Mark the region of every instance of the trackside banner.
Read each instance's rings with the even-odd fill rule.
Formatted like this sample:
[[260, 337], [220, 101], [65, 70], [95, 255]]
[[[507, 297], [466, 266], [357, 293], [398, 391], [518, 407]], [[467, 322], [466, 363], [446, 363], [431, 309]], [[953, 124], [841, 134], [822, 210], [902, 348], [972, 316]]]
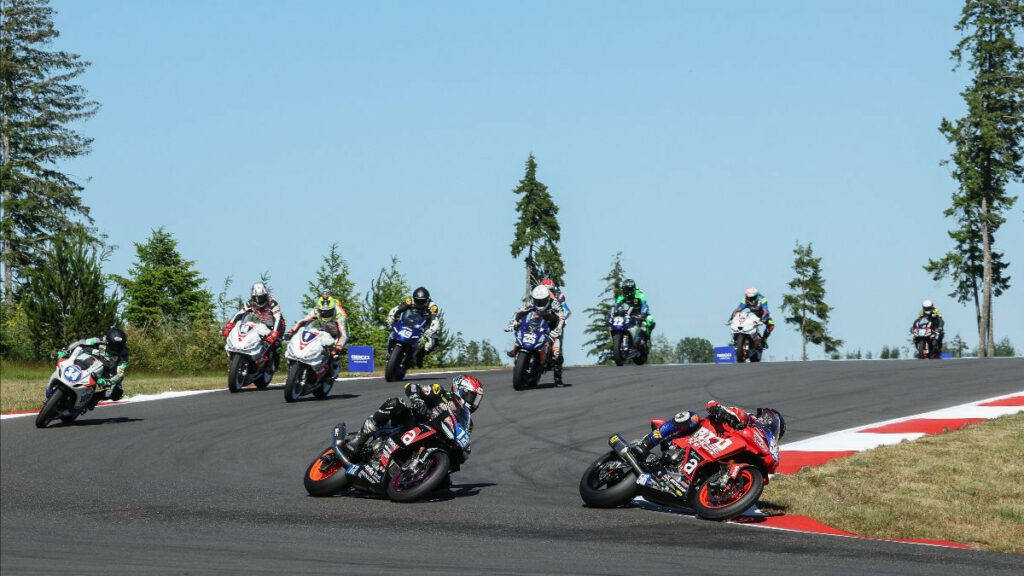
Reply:
[[374, 372], [374, 348], [371, 346], [350, 346], [348, 349], [348, 372]]
[[723, 347], [715, 347], [714, 350], [715, 364], [729, 363], [735, 363], [735, 348], [732, 346], [725, 346]]

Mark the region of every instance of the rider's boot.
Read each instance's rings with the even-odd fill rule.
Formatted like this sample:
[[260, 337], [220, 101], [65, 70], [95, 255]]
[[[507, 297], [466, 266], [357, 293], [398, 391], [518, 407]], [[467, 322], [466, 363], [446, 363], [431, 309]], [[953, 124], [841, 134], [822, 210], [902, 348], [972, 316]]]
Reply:
[[635, 444], [630, 447], [630, 450], [638, 461], [643, 461], [653, 448], [661, 442], [653, 438], [653, 432], [642, 438]]
[[555, 385], [559, 386], [563, 385], [562, 376], [562, 367], [561, 363], [557, 363], [554, 367], [553, 371], [554, 373], [554, 381]]
[[366, 420], [362, 427], [353, 439], [348, 441], [345, 446], [350, 456], [357, 456], [365, 443], [378, 428], [376, 423], [372, 417]]
[[108, 390], [106, 392], [108, 399], [115, 402], [120, 400], [123, 396], [123, 387], [119, 384], [115, 384]]
[[764, 350], [768, 349], [768, 346], [767, 337], [762, 337], [761, 344], [761, 349]]

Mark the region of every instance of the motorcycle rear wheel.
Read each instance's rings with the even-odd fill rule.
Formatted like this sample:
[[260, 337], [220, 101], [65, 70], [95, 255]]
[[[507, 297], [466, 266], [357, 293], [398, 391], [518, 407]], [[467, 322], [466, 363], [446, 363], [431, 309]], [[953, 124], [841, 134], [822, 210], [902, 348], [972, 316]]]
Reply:
[[450, 465], [450, 459], [447, 453], [437, 450], [427, 456], [427, 470], [410, 478], [403, 469], [397, 474], [388, 478], [387, 495], [393, 502], [412, 502], [431, 492], [440, 488], [449, 473]]
[[764, 485], [763, 476], [760, 470], [752, 466], [745, 466], [739, 472], [736, 479], [731, 480], [724, 488], [714, 488], [708, 482], [710, 475], [705, 475], [697, 481], [691, 496], [690, 506], [696, 510], [698, 516], [708, 520], [719, 521], [728, 520], [739, 516], [756, 503], [762, 492]]
[[590, 465], [582, 475], [579, 486], [580, 496], [588, 506], [598, 508], [608, 508], [621, 506], [629, 503], [636, 495], [638, 491], [635, 474], [627, 465], [624, 469], [618, 464], [623, 464], [616, 453], [610, 451]]
[[50, 397], [46, 401], [35, 419], [35, 424], [37, 428], [44, 428], [55, 418], [57, 414], [63, 407], [65, 397], [65, 393], [63, 389], [59, 387], [55, 387], [51, 393]]
[[295, 402], [301, 395], [303, 384], [303, 376], [307, 369], [305, 365], [298, 362], [293, 362], [289, 367], [288, 377], [284, 389], [284, 395], [286, 402], [291, 403]]
[[325, 497], [334, 495], [346, 489], [350, 483], [343, 464], [333, 454], [333, 449], [328, 448], [315, 460], [308, 467], [304, 476], [304, 487], [311, 496], [318, 497]]
[[626, 355], [622, 349], [622, 342], [624, 335], [621, 331], [613, 335], [612, 340], [612, 355], [616, 366], [623, 366], [626, 360]]
[[252, 368], [248, 358], [239, 354], [234, 354], [231, 359], [228, 377], [228, 388], [232, 394], [238, 392], [247, 384], [248, 370]]

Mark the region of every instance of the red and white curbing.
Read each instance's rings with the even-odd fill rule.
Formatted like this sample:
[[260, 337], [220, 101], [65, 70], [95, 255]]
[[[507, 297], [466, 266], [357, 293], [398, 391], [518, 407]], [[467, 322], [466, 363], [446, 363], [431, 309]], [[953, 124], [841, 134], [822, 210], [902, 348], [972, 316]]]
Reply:
[[[807, 466], [817, 466], [833, 459], [854, 454], [861, 451], [958, 429], [974, 423], [1024, 411], [1024, 391], [990, 398], [956, 406], [839, 431], [780, 446], [780, 474], [794, 473]], [[736, 519], [735, 523], [774, 529], [815, 533], [847, 537], [970, 549], [970, 546], [954, 542], [917, 539], [888, 539], [868, 538], [836, 529], [808, 517], [791, 515], [765, 516], [755, 509], [752, 514]]]

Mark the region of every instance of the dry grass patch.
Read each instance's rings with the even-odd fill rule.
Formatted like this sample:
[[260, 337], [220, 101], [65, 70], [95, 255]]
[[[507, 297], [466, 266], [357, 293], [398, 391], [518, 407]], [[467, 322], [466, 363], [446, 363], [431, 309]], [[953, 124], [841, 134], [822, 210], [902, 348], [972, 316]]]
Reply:
[[775, 476], [765, 491], [759, 506], [765, 511], [808, 516], [842, 530], [870, 537], [909, 539], [931, 539], [953, 541], [992, 551], [1024, 553], [1024, 414], [1019, 413], [966, 427], [961, 430], [863, 452], [788, 476]]

